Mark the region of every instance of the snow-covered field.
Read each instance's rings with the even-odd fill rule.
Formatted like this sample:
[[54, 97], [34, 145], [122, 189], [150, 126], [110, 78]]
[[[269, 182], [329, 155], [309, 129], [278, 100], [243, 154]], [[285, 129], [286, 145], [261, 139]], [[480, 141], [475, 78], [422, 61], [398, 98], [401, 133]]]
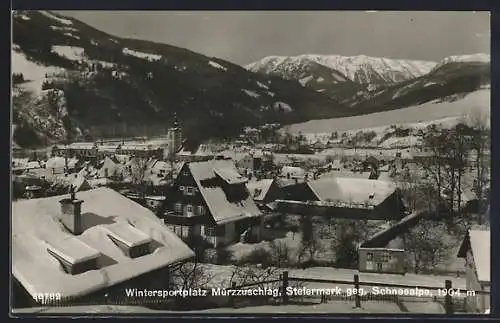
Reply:
[[160, 55], [155, 54], [140, 52], [141, 51], [132, 50], [127, 48], [123, 48], [122, 52], [127, 55], [134, 56], [139, 58], [144, 59], [151, 61], [156, 61], [161, 59], [163, 57]]
[[79, 30], [73, 27], [63, 26], [64, 27], [56, 26], [50, 26], [50, 27], [52, 30], [68, 32], [75, 32]]
[[14, 51], [11, 51], [12, 55], [12, 73], [23, 73], [24, 78], [27, 82], [22, 84], [28, 89], [31, 90], [35, 93], [41, 93], [41, 86], [47, 74], [52, 74], [61, 72], [65, 71], [63, 69], [51, 66], [44, 66], [28, 60], [24, 54]]
[[266, 85], [258, 81], [255, 83], [260, 87], [264, 89], [269, 90], [269, 87]]
[[33, 313], [39, 313], [82, 314], [86, 313], [103, 314], [108, 314], [131, 313], [137, 314], [144, 313], [172, 314], [177, 313], [190, 314], [219, 313], [217, 314], [244, 313], [251, 314], [255, 313], [268, 314], [284, 314], [293, 313], [297, 314], [324, 313], [401, 313], [400, 308], [394, 303], [369, 301], [363, 302], [361, 308], [355, 308], [353, 302], [345, 301], [331, 301], [327, 303], [311, 305], [287, 305], [275, 306], [271, 305], [236, 308], [218, 308], [196, 311], [170, 311], [154, 310], [138, 306], [116, 306], [106, 305], [59, 307], [33, 308], [18, 309], [13, 311], [14, 314]]
[[71, 25], [73, 24], [71, 20], [58, 17], [47, 11], [40, 11], [41, 14], [45, 15], [45, 16], [54, 20], [62, 24], [67, 25]]
[[378, 127], [398, 124], [419, 123], [437, 120], [452, 117], [459, 118], [476, 109], [479, 109], [486, 112], [490, 111], [490, 89], [483, 89], [471, 93], [462, 99], [452, 102], [430, 102], [417, 106], [357, 116], [341, 118], [314, 120], [302, 123], [294, 124], [288, 127], [288, 131], [292, 133], [324, 133], [336, 131], [341, 132], [352, 130], [366, 130]]
[[260, 96], [259, 94], [253, 91], [248, 90], [246, 89], [242, 89], [243, 92], [249, 96], [255, 98], [259, 98]]
[[52, 47], [52, 51], [57, 54], [70, 60], [76, 61], [81, 60], [84, 55], [84, 49], [80, 47], [70, 46], [55, 45], [53, 46]]
[[227, 71], [227, 68], [223, 66], [218, 63], [211, 61], [210, 60], [208, 64], [213, 67], [224, 71]]

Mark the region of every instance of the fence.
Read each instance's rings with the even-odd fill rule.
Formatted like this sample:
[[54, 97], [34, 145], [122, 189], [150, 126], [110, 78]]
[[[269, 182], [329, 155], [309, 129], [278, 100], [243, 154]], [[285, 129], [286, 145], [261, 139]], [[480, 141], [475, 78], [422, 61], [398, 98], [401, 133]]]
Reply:
[[[237, 286], [234, 282], [230, 289], [239, 290], [257, 286], [261, 287], [268, 285], [279, 285], [279, 297], [272, 297], [273, 301], [282, 305], [304, 303], [310, 303], [311, 299], [320, 299], [320, 303], [325, 303], [331, 300], [340, 300], [353, 302], [356, 308], [360, 308], [362, 303], [371, 301], [386, 302], [394, 302], [404, 312], [411, 312], [414, 308], [423, 308], [428, 307], [429, 301], [439, 303], [447, 315], [467, 312], [466, 303], [467, 297], [474, 297], [480, 295], [489, 295], [489, 292], [481, 291], [465, 291], [453, 287], [451, 280], [445, 280], [443, 286], [424, 286], [360, 281], [358, 273], [354, 275], [352, 281], [346, 280], [333, 280], [297, 277], [290, 277], [288, 271], [284, 271], [278, 279], [270, 280]], [[235, 296], [229, 298], [229, 306], [242, 305], [241, 298]], [[304, 288], [304, 284], [321, 284], [322, 288]], [[362, 287], [372, 287], [372, 292], [368, 292]], [[324, 287], [332, 284], [333, 288]], [[292, 287], [293, 282], [299, 283]], [[418, 303], [424, 305], [419, 307]]]

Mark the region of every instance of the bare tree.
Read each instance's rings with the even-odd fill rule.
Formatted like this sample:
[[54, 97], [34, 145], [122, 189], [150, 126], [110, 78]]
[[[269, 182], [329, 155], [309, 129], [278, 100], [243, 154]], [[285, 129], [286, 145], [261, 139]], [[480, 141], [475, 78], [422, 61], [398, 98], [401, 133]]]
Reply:
[[272, 258], [273, 256], [273, 261], [278, 268], [286, 267], [292, 265], [294, 261], [293, 260], [291, 256], [291, 250], [289, 246], [283, 241], [277, 241], [273, 240], [270, 244], [271, 252]]
[[439, 262], [445, 259], [446, 253], [449, 249], [449, 245], [443, 240], [443, 233], [446, 229], [444, 224], [440, 223], [422, 220], [419, 224], [409, 230], [403, 237], [406, 249], [411, 258], [411, 263], [413, 266], [415, 273], [420, 273], [422, 270], [434, 268]]
[[430, 158], [424, 158], [419, 161], [419, 166], [421, 166], [434, 184], [436, 188], [431, 191], [436, 193], [436, 196], [432, 198], [438, 202], [438, 209], [441, 209], [441, 193], [444, 186], [444, 161], [445, 149], [443, 145], [446, 141], [444, 134], [438, 129], [436, 125], [432, 123], [426, 130], [423, 139], [425, 149], [431, 154]]
[[148, 169], [149, 164], [148, 159], [139, 157], [134, 157], [131, 161], [129, 171], [133, 183], [138, 189], [140, 194], [145, 195], [146, 190], [147, 176], [146, 176]]
[[338, 266], [347, 267], [354, 267], [357, 263], [357, 243], [368, 239], [370, 233], [368, 229], [368, 220], [354, 220], [334, 218], [330, 218], [327, 225], [322, 226], [319, 235], [324, 239], [330, 240], [330, 247], [335, 255], [335, 261]]
[[462, 208], [462, 202], [464, 179], [464, 175], [468, 165], [468, 158], [471, 147], [472, 129], [463, 123], [460, 123], [451, 129], [437, 129], [435, 126], [429, 127], [424, 140], [426, 148], [431, 152], [430, 158], [425, 158], [421, 164], [426, 171], [435, 187], [432, 191], [437, 195], [433, 198], [437, 201], [439, 213], [443, 215], [450, 227], [457, 220]]
[[171, 279], [173, 283], [174, 287], [178, 288], [182, 290], [197, 289], [197, 288], [206, 289], [214, 278], [215, 274], [211, 273], [204, 268], [203, 265], [197, 262], [192, 263], [184, 263], [176, 268], [172, 273]]
[[478, 199], [480, 212], [484, 212], [487, 206], [487, 202], [488, 196], [485, 196], [485, 189], [487, 186], [489, 179], [489, 175], [490, 161], [487, 152], [488, 148], [491, 143], [490, 120], [490, 115], [479, 109], [474, 109], [467, 117], [466, 122], [473, 128], [472, 145], [472, 149], [474, 152], [474, 164], [475, 170], [474, 187], [474, 191]]
[[[281, 278], [284, 270], [276, 267], [268, 267], [264, 269], [252, 266], [235, 266], [229, 278], [222, 283], [223, 286], [230, 286], [234, 283], [238, 286], [252, 285], [254, 287], [258, 287], [262, 288], [267, 287], [273, 289], [280, 289], [282, 286]], [[299, 288], [303, 286], [303, 283], [298, 281], [289, 281], [289, 287]]]
[[301, 226], [302, 239], [300, 248], [298, 258], [299, 263], [303, 263], [304, 257], [307, 257], [306, 263], [313, 263], [316, 257], [319, 252], [323, 251], [323, 247], [320, 240], [319, 231], [316, 229], [314, 227], [311, 216], [306, 215], [301, 217], [300, 228]]

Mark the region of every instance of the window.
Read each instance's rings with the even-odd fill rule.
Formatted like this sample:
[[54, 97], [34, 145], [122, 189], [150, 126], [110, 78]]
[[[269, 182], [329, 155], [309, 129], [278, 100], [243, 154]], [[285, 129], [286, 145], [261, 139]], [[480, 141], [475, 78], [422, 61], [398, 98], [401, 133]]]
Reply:
[[205, 236], [216, 236], [216, 228], [211, 226], [205, 226]]
[[377, 271], [382, 271], [383, 267], [382, 268], [382, 263], [377, 263]]
[[188, 215], [193, 213], [193, 206], [191, 205], [187, 205], [186, 208], [186, 212]]
[[189, 231], [189, 227], [187, 226], [177, 225], [173, 225], [172, 228], [175, 234], [180, 237], [182, 238], [186, 238], [188, 235]]
[[367, 261], [372, 261], [373, 259], [373, 253], [369, 252], [368, 254], [367, 252]]
[[182, 204], [180, 203], [176, 203], [175, 202], [174, 207], [175, 212], [180, 213], [182, 213]]
[[186, 190], [185, 189], [185, 187], [183, 186], [179, 186], [179, 190], [182, 191]]
[[194, 192], [193, 187], [189, 186], [187, 187], [186, 188], [186, 194], [189, 195], [193, 195]]
[[384, 251], [382, 255], [382, 260], [383, 262], [387, 262], [391, 260], [391, 256], [389, 252], [385, 251]]
[[198, 213], [199, 215], [203, 215], [205, 214], [205, 210], [204, 206], [198, 206], [197, 209], [198, 209]]

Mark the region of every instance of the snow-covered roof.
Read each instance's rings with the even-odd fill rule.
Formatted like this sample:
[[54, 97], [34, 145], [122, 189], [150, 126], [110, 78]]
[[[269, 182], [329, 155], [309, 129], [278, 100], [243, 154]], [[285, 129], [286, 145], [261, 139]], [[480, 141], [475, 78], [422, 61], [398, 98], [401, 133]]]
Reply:
[[132, 247], [140, 245], [151, 242], [152, 240], [147, 234], [135, 228], [129, 224], [124, 222], [120, 223], [114, 223], [109, 225], [105, 228], [113, 238], [118, 240], [127, 246]]
[[78, 149], [91, 149], [95, 147], [95, 143], [87, 142], [83, 142], [81, 143], [72, 143], [69, 145], [65, 147], [61, 147], [59, 148]]
[[123, 165], [115, 158], [111, 158], [107, 156], [106, 156], [101, 165], [98, 171], [98, 174], [102, 177], [106, 177], [106, 173], [107, 171], [107, 176], [111, 176], [122, 171], [123, 169]]
[[357, 178], [330, 177], [328, 178], [322, 178], [307, 182], [307, 184], [320, 201], [327, 201], [358, 204], [368, 203], [371, 205], [377, 205], [381, 203], [396, 191], [396, 184], [390, 182]]
[[28, 162], [25, 166], [25, 169], [34, 169], [41, 168], [41, 165], [39, 161], [32, 161]]
[[468, 234], [462, 243], [459, 253], [459, 257], [464, 257], [466, 250], [469, 246], [472, 253], [477, 274], [478, 280], [481, 282], [491, 282], [491, 275], [490, 271], [491, 267], [490, 255], [491, 243], [491, 239], [490, 230], [469, 230]]
[[[64, 168], [66, 165], [66, 159], [65, 157], [55, 156], [57, 157], [52, 157], [47, 160], [46, 164], [46, 168]], [[72, 168], [76, 166], [79, 160], [76, 158], [69, 158], [67, 159], [68, 167]]]
[[129, 155], [119, 154], [115, 154], [114, 157], [121, 163], [126, 163], [132, 158]]
[[83, 262], [87, 260], [94, 259], [98, 258], [101, 254], [99, 251], [89, 246], [73, 236], [69, 236], [57, 241], [51, 243], [47, 242], [47, 249], [51, 251], [59, 256], [72, 265]]
[[[60, 292], [62, 297], [82, 296], [108, 287], [194, 256], [193, 252], [182, 240], [169, 230], [153, 212], [109, 188], [100, 188], [78, 193], [77, 198], [83, 200], [81, 213], [84, 232], [78, 236], [73, 236], [66, 231], [58, 220], [61, 212], [59, 202], [61, 196], [12, 202], [12, 260], [14, 276], [30, 294]], [[77, 257], [89, 254], [92, 248], [114, 260], [113, 264], [98, 261], [100, 268], [75, 275], [65, 273], [56, 259], [47, 252], [47, 244], [62, 248], [65, 254], [72, 257], [75, 252]], [[156, 241], [158, 246], [155, 251], [138, 258], [128, 258], [109, 237], [109, 227], [116, 230], [130, 242], [135, 242], [137, 236], [129, 237], [126, 228], [130, 231], [141, 232], [141, 238], [146, 236]], [[71, 239], [70, 251], [61, 246], [62, 239]], [[87, 247], [81, 248], [81, 244]]]
[[216, 169], [220, 174], [223, 169], [227, 173], [237, 173], [236, 167], [231, 160], [211, 160], [202, 162], [194, 162], [187, 164], [192, 175], [195, 180], [200, 191], [215, 221], [220, 224], [234, 221], [241, 218], [258, 216], [262, 215], [260, 211], [253, 200], [250, 194], [243, 199], [238, 201], [230, 202], [223, 188], [219, 186], [209, 185], [205, 181], [217, 178]]
[[210, 156], [214, 154], [213, 150], [211, 149], [209, 145], [203, 144], [201, 144], [198, 148], [194, 154], [194, 155], [199, 156]]
[[320, 178], [334, 178], [338, 177], [347, 178], [355, 178], [368, 179], [370, 176], [371, 172], [354, 172], [345, 170], [341, 170], [339, 171], [332, 171], [326, 172], [320, 175], [319, 174]]
[[119, 144], [114, 144], [116, 145], [99, 145], [98, 147], [98, 151], [109, 151], [113, 152], [117, 150], [120, 146]]
[[287, 176], [287, 174], [290, 174], [290, 176], [295, 177], [303, 177], [305, 174], [305, 170], [300, 167], [290, 166], [283, 166], [281, 170], [281, 175], [283, 176]]
[[52, 177], [53, 183], [56, 185], [61, 185], [65, 187], [69, 187], [72, 186], [74, 187], [76, 192], [82, 191], [86, 191], [92, 188], [91, 187], [90, 185], [83, 175], [79, 173], [76, 174], [67, 176], [56, 176]]
[[264, 200], [264, 199], [268, 192], [271, 186], [274, 181], [273, 179], [263, 179], [261, 180], [248, 182], [247, 184], [247, 188], [248, 188], [254, 200], [260, 201]]
[[29, 158], [12, 158], [12, 161], [15, 166], [24, 167], [29, 162]]
[[389, 164], [385, 164], [385, 165], [379, 167], [379, 171], [384, 172], [388, 172], [390, 170], [390, 166]]
[[157, 144], [151, 144], [147, 143], [141, 144], [142, 143], [138, 143], [136, 144], [127, 144], [121, 145], [120, 149], [123, 150], [136, 150], [141, 151], [156, 150], [162, 148], [161, 145]]
[[227, 183], [230, 184], [240, 184], [245, 183], [249, 180], [247, 178], [238, 173], [236, 169], [226, 168], [215, 168], [214, 171], [216, 175], [217, 175]]
[[304, 178], [287, 179], [288, 178], [277, 178], [276, 181], [277, 184], [282, 188], [289, 186], [292, 186], [297, 184], [302, 183], [305, 181]]

